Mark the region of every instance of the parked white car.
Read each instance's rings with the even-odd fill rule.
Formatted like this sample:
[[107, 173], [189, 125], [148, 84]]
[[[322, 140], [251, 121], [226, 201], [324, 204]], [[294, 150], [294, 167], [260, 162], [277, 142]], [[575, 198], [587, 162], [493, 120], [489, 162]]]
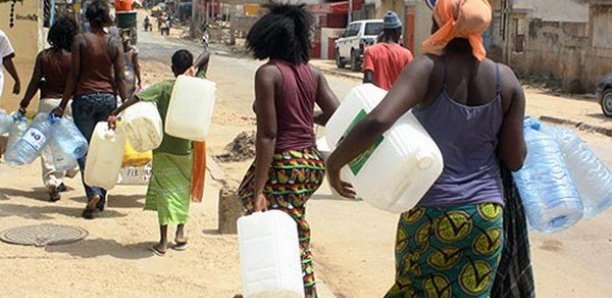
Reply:
[[373, 19], [369, 20], [363, 20], [352, 22], [348, 25], [346, 30], [335, 43], [336, 64], [340, 68], [344, 68], [346, 64], [351, 64], [351, 69], [354, 71], [360, 71], [363, 59], [363, 54], [365, 47], [375, 44], [379, 35], [383, 30], [383, 20], [377, 19]]

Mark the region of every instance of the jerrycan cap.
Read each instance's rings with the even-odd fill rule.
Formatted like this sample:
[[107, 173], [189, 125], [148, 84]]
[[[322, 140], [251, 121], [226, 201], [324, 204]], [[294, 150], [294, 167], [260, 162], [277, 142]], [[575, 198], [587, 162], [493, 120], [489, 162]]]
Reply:
[[420, 170], [424, 170], [428, 169], [433, 166], [433, 159], [429, 153], [423, 151], [419, 151], [415, 156], [417, 162], [417, 166]]
[[536, 130], [540, 130], [541, 126], [541, 125], [540, 121], [530, 116], [528, 116], [524, 118], [524, 127], [527, 127]]
[[61, 118], [62, 117], [59, 117], [53, 113], [50, 113], [49, 116], [49, 120], [51, 123], [53, 125], [59, 122]]

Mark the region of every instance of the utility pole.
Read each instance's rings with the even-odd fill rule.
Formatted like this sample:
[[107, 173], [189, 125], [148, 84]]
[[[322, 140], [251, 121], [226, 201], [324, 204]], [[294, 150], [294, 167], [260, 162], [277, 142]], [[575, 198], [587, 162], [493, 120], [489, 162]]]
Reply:
[[353, 5], [353, 0], [348, 0], [348, 23], [351, 23], [352, 21]]

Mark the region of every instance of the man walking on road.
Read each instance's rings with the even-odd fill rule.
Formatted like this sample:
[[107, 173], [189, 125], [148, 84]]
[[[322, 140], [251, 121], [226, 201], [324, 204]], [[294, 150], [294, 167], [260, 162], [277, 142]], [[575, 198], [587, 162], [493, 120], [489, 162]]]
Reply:
[[19, 94], [21, 89], [20, 80], [13, 62], [15, 55], [13, 48], [8, 37], [4, 32], [0, 30], [0, 62], [1, 60], [0, 69], [0, 99], [2, 95], [4, 70], [5, 67], [7, 71], [10, 74], [14, 81], [13, 94]]
[[402, 33], [402, 24], [398, 16], [395, 12], [390, 11], [385, 14], [383, 28], [382, 41], [365, 49], [364, 56], [364, 65], [363, 63], [364, 76], [363, 83], [371, 83], [385, 90], [389, 90], [405, 66], [413, 60], [412, 52], [398, 44]]

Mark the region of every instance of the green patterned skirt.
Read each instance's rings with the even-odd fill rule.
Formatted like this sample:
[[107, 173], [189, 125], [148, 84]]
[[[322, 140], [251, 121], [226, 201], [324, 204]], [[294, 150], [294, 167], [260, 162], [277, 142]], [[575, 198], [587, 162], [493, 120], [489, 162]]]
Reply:
[[503, 208], [498, 204], [486, 203], [482, 204], [443, 208], [417, 208], [402, 214], [398, 226], [396, 244], [396, 282], [385, 297], [390, 298], [425, 297], [489, 297], [503, 245]]
[[171, 225], [186, 224], [188, 217], [191, 193], [192, 155], [177, 155], [165, 153], [153, 153], [152, 172], [146, 196], [145, 210], [150, 210], [157, 211], [160, 225]]
[[[301, 256], [305, 294], [305, 298], [316, 298], [315, 278], [312, 263], [313, 259], [310, 247], [310, 226], [306, 219], [306, 203], [323, 182], [325, 175], [325, 164], [317, 149], [310, 148], [299, 150], [289, 150], [274, 154], [269, 173], [269, 178], [263, 192], [267, 199], [267, 208], [280, 210], [288, 214], [296, 221], [301, 251]], [[250, 214], [255, 211], [254, 196], [254, 179], [255, 163], [253, 163], [240, 186], [238, 192], [246, 215]]]

